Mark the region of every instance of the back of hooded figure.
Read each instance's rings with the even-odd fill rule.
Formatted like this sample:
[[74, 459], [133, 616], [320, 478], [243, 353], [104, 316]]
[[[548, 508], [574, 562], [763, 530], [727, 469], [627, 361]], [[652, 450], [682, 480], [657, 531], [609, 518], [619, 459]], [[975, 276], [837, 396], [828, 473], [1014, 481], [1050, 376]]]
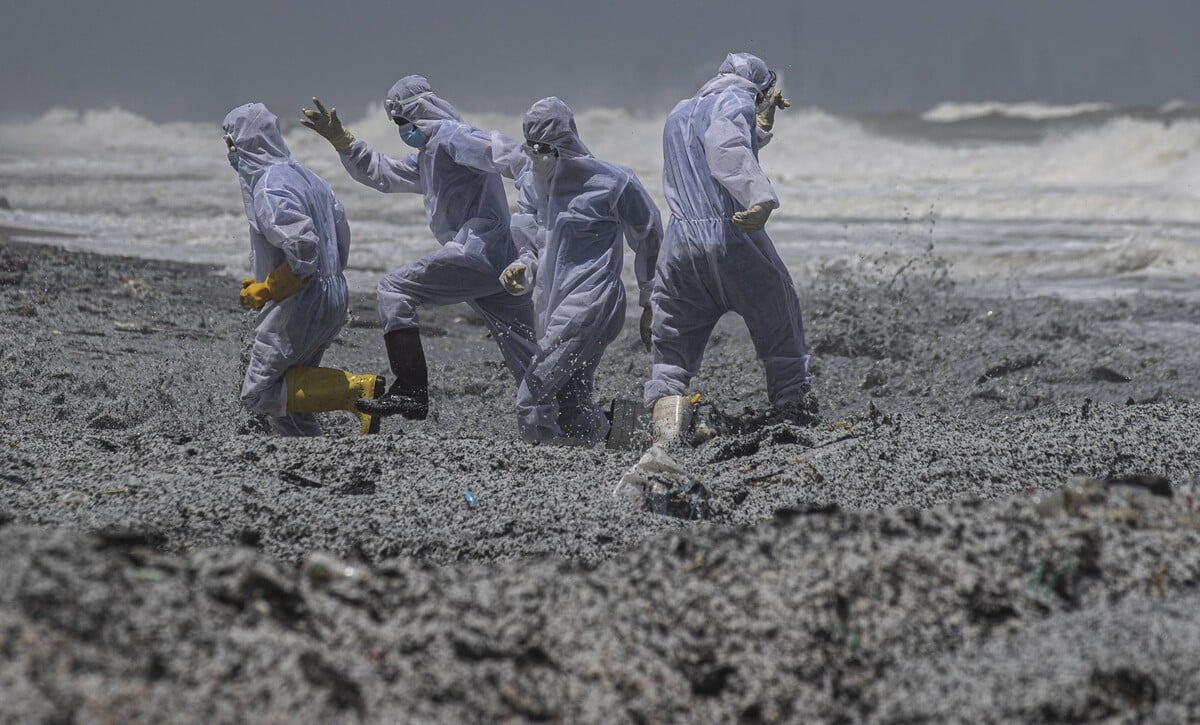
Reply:
[[251, 103], [236, 108], [227, 115], [223, 127], [238, 148], [238, 174], [251, 234], [251, 268], [256, 279], [261, 279], [286, 259], [293, 262], [293, 271], [300, 277], [312, 276], [320, 282], [333, 303], [339, 300], [344, 313], [347, 296], [343, 273], [348, 257], [350, 237], [345, 223], [344, 211], [326, 182], [293, 159], [279, 129], [277, 117], [261, 104]]
[[[757, 157], [760, 146], [769, 141], [770, 135], [756, 128], [754, 95], [770, 79], [766, 63], [748, 54], [731, 54], [721, 66], [718, 75], [703, 86], [695, 97], [680, 102], [669, 115], [664, 130], [664, 189], [671, 215], [682, 220], [729, 220], [732, 214], [757, 202], [779, 202], [772, 185], [758, 166]], [[748, 145], [733, 144], [731, 139], [749, 138]]]
[[[277, 117], [261, 104], [251, 103], [233, 109], [222, 124], [233, 151], [250, 232], [252, 280], [246, 280], [242, 286], [267, 287], [271, 279], [283, 272], [295, 285], [283, 296], [269, 296], [262, 307], [242, 391], [242, 402], [249, 411], [268, 416], [276, 431], [286, 435], [318, 435], [322, 430], [313, 413], [319, 410], [353, 410], [352, 402], [374, 386], [374, 376], [352, 376], [341, 371], [323, 369], [312, 372], [345, 324], [349, 293], [343, 271], [348, 260], [350, 233], [344, 210], [325, 181], [292, 159], [279, 129]], [[364, 419], [364, 433], [373, 423]], [[291, 391], [285, 377], [292, 374]]]
[[525, 115], [523, 130], [526, 140], [553, 147], [556, 156], [548, 177], [531, 165], [518, 176], [518, 212], [513, 215], [513, 233], [522, 248], [518, 263], [527, 269], [534, 296], [538, 350], [517, 392], [518, 427], [526, 441], [589, 445], [604, 440], [609, 424], [591, 396], [594, 374], [605, 348], [618, 337], [625, 319], [626, 301], [622, 278], [623, 238], [635, 252], [635, 269], [641, 305], [648, 304], [655, 260], [661, 238], [661, 223], [657, 208], [631, 169], [594, 158], [579, 137], [572, 112], [562, 100], [552, 97], [537, 101]]
[[664, 191], [672, 214], [658, 260], [653, 297], [654, 361], [650, 380], [645, 384], [644, 403], [655, 410], [656, 443], [677, 440], [686, 418], [678, 401], [697, 372], [714, 325], [727, 311], [742, 315], [766, 373], [768, 398], [773, 406], [797, 405], [809, 396], [811, 380], [799, 301], [789, 273], [760, 223], [756, 231], [742, 231], [732, 218], [754, 209], [767, 211], [780, 205], [774, 189], [757, 162], [758, 149], [771, 138], [756, 122], [756, 96], [767, 93], [775, 80], [763, 61], [747, 53], [729, 54], [716, 76], [702, 87], [696, 97], [680, 102], [668, 116], [664, 131]]

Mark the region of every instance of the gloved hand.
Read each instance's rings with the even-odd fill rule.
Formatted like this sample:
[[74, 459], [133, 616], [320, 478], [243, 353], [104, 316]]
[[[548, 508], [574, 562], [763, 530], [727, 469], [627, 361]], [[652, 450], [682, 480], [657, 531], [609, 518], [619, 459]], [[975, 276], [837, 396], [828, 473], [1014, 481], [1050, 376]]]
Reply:
[[510, 265], [503, 272], [501, 278], [501, 282], [506, 291], [512, 294], [520, 294], [525, 292], [527, 285], [527, 266], [518, 262]]
[[651, 336], [653, 316], [652, 307], [649, 305], [644, 306], [640, 321], [640, 336], [647, 352], [651, 351], [652, 346], [652, 336]]
[[279, 302], [295, 294], [308, 283], [309, 278], [297, 279], [285, 261], [274, 269], [262, 283], [257, 283], [252, 280], [247, 285], [243, 279], [244, 286], [240, 296], [241, 305], [257, 310], [261, 309], [269, 301]]
[[782, 96], [782, 91], [776, 87], [767, 97], [764, 104], [765, 108], [757, 114], [757, 124], [765, 131], [770, 131], [774, 126], [776, 109], [784, 109], [790, 107], [790, 101]]
[[242, 289], [246, 288], [250, 285], [255, 283], [256, 281], [254, 277], [247, 278], [242, 278]]
[[336, 151], [340, 153], [348, 149], [355, 139], [353, 135], [343, 127], [334, 107], [327, 111], [318, 98], [313, 96], [312, 100], [318, 109], [315, 111], [303, 107], [302, 112], [306, 117], [301, 123], [317, 132], [332, 144]]
[[745, 210], [732, 214], [732, 222], [740, 231], [747, 232], [758, 231], [763, 229], [771, 213], [775, 207], [769, 203], [758, 203]]

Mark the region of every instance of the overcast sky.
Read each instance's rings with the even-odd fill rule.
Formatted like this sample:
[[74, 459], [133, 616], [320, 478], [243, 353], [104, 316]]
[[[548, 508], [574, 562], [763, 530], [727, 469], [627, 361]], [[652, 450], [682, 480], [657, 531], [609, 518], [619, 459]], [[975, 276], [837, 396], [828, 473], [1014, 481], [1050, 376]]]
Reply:
[[379, 100], [396, 79], [411, 72], [426, 75], [439, 93], [466, 110], [519, 112], [541, 96], [558, 95], [577, 107], [613, 105], [660, 114], [712, 75], [727, 51], [746, 50], [758, 54], [787, 79], [786, 91], [801, 103], [840, 112], [921, 111], [943, 101], [1105, 101], [1123, 105], [1156, 105], [1171, 99], [1200, 100], [1200, 2], [1194, 0], [801, 0], [713, 1], [612, 0], [607, 2], [466, 0], [406, 1], [224, 0], [5, 0], [0, 20], [0, 117], [29, 117], [54, 106], [77, 108], [120, 106], [159, 120], [221, 118], [231, 106], [259, 99], [283, 113], [315, 94], [349, 111]]

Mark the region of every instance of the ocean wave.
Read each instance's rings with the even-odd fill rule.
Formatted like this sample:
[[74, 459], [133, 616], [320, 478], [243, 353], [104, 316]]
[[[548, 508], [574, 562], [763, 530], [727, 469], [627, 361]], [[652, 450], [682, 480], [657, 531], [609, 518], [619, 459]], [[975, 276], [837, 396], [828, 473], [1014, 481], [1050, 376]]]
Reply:
[[108, 151], [176, 149], [187, 152], [200, 149], [201, 145], [217, 148], [220, 141], [219, 122], [212, 124], [197, 122], [155, 122], [137, 114], [118, 107], [78, 110], [58, 107], [51, 109], [33, 121], [0, 124], [0, 145], [36, 152], [83, 152], [91, 154]]
[[[763, 162], [769, 172], [793, 179], [868, 181], [881, 178], [953, 181], [971, 179], [1043, 179], [1055, 181], [1152, 183], [1194, 178], [1200, 159], [1200, 119], [1115, 116], [1089, 126], [1056, 128], [1028, 143], [978, 141], [965, 145], [949, 139], [897, 137], [875, 131], [853, 119], [812, 108], [793, 108], [779, 114], [773, 143], [763, 151]], [[33, 175], [39, 170], [70, 174], [71, 167], [91, 177], [103, 176], [106, 171], [118, 176], [142, 167], [149, 174], [201, 174], [225, 168], [218, 120], [158, 123], [120, 108], [73, 110], [57, 108], [30, 122], [0, 124], [0, 146], [7, 148], [4, 170], [16, 176]], [[620, 109], [589, 108], [576, 113], [581, 136], [597, 156], [631, 166], [652, 185], [661, 171], [662, 116], [639, 116]], [[341, 114], [354, 134], [386, 153], [401, 155], [408, 153], [379, 103]], [[298, 111], [280, 115], [286, 141], [298, 158], [337, 175], [340, 165], [322, 138], [300, 125]], [[467, 120], [480, 128], [496, 130], [520, 138], [521, 115], [463, 113]], [[1016, 104], [1008, 112], [1044, 117], [1101, 108], [1105, 104], [1082, 104], [1069, 107]], [[932, 112], [949, 119], [952, 105], [963, 119], [972, 113], [962, 104], [943, 104]], [[973, 104], [977, 108], [999, 104]]]
[[1164, 184], [1186, 191], [1200, 169], [1200, 121], [1188, 120], [1171, 123], [1128, 118], [1115, 118], [1098, 127], [1054, 134], [1041, 143], [1042, 156], [1038, 178], [1058, 182], [1132, 184]]
[[[1082, 125], [1056, 124], [1029, 140], [974, 138], [968, 143], [934, 133], [916, 137], [881, 132], [870, 123], [812, 108], [791, 108], [778, 114], [774, 141], [762, 151], [761, 161], [784, 205], [772, 222], [781, 236], [808, 240], [828, 223], [831, 245], [855, 251], [862, 236], [891, 234], [872, 227], [871, 219], [903, 229], [945, 230], [940, 220], [958, 220], [960, 242], [978, 251], [1020, 229], [1034, 229], [1036, 240], [1018, 244], [1039, 249], [1032, 258], [1043, 259], [1045, 240], [1068, 240], [1075, 234], [1096, 235], [1102, 226], [1162, 229], [1170, 225], [1200, 225], [1200, 118], [1114, 114]], [[0, 213], [0, 224], [61, 230], [82, 236], [94, 247], [150, 256], [180, 255], [235, 266], [245, 259], [245, 223], [236, 179], [226, 161], [218, 120], [157, 123], [119, 108], [80, 111], [56, 109], [33, 121], [0, 124], [0, 191], [13, 209]], [[385, 195], [351, 180], [325, 139], [299, 124], [299, 113], [279, 108], [285, 137], [295, 157], [328, 180], [350, 213], [354, 228], [355, 264], [379, 270], [413, 258], [431, 248], [422, 201], [418, 195]], [[633, 167], [665, 214], [667, 209], [662, 189], [662, 116], [644, 116], [617, 109], [591, 108], [576, 114], [582, 137], [597, 156]], [[349, 130], [382, 152], [400, 157], [409, 152], [379, 104], [340, 110]], [[1114, 275], [1143, 265], [1134, 250], [1148, 238], [1144, 235], [1112, 260], [1080, 261], [1081, 265]], [[474, 125], [520, 136], [521, 115], [473, 112], [463, 114]], [[981, 224], [981, 237], [963, 236], [963, 223]], [[1146, 263], [1153, 271], [1170, 259], [1165, 253]], [[1196, 246], [1193, 227], [1187, 227], [1186, 244]]]
[[941, 123], [952, 123], [979, 119], [992, 116], [1033, 121], [1042, 121], [1063, 119], [1087, 114], [1109, 112], [1116, 110], [1110, 103], [1085, 103], [1058, 105], [1033, 102], [1015, 103], [988, 102], [976, 103], [964, 103], [946, 102], [938, 105], [922, 114], [921, 118], [926, 121]]
[[1157, 110], [1157, 112], [1164, 115], [1173, 114], [1189, 114], [1200, 113], [1200, 103], [1178, 99], [1174, 99], [1162, 104]]

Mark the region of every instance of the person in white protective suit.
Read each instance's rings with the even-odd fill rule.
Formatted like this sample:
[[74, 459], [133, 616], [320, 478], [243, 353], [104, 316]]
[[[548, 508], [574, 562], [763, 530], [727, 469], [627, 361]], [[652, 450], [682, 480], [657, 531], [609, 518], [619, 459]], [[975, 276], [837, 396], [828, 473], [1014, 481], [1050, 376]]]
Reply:
[[635, 252], [634, 269], [643, 309], [641, 332], [647, 348], [650, 343], [650, 291], [662, 233], [659, 211], [631, 169], [595, 158], [580, 139], [571, 109], [556, 97], [538, 100], [524, 116], [523, 129], [529, 161], [516, 178], [519, 191], [518, 211], [512, 219], [514, 237], [521, 246], [520, 258], [505, 270], [501, 281], [512, 294], [533, 294], [536, 317], [538, 351], [520, 383], [516, 400], [518, 424], [521, 436], [528, 442], [587, 446], [605, 440], [610, 424], [592, 396], [595, 372], [605, 348], [617, 338], [625, 321], [626, 299], [622, 278], [622, 237]]
[[775, 85], [775, 75], [760, 58], [741, 52], [726, 57], [717, 76], [705, 84], [696, 96], [680, 102], [667, 117], [664, 133], [664, 189], [671, 215], [658, 261], [652, 298], [654, 358], [651, 377], [644, 387], [644, 403], [653, 410], [655, 444], [669, 445], [678, 441], [689, 424], [691, 409], [681, 396], [699, 370], [704, 351], [716, 321], [728, 311], [743, 317], [765, 371], [772, 416], [803, 423], [815, 421], [816, 409], [799, 301], [792, 279], [763, 228], [772, 210], [779, 206], [778, 196], [757, 162], [760, 147], [770, 141], [775, 109], [789, 105]]
[[385, 275], [377, 287], [377, 300], [390, 367], [396, 379], [383, 397], [358, 403], [360, 411], [381, 416], [397, 414], [416, 421], [428, 414], [428, 369], [418, 328], [417, 311], [421, 305], [446, 305], [464, 301], [480, 314], [490, 330], [515, 381], [521, 381], [534, 351], [533, 310], [529, 300], [505, 293], [498, 276], [517, 256], [509, 227], [510, 214], [500, 174], [463, 163], [490, 151], [493, 137], [465, 123], [453, 107], [433, 93], [426, 78], [412, 74], [399, 80], [388, 93], [384, 110], [397, 125], [403, 142], [417, 150], [403, 158], [392, 158], [373, 150], [344, 129], [334, 109], [327, 111], [315, 97], [316, 110], [304, 109], [305, 123], [331, 142], [348, 172], [357, 181], [385, 193], [422, 193], [431, 231], [442, 247]]
[[250, 235], [252, 277], [242, 280], [241, 304], [261, 312], [241, 393], [241, 401], [248, 411], [266, 416], [274, 429], [282, 435], [319, 435], [323, 432], [314, 412], [348, 410], [360, 418], [362, 434], [378, 432], [379, 420], [355, 410], [355, 402], [374, 398], [383, 393], [384, 379], [372, 374], [357, 375], [336, 369], [316, 367], [346, 322], [349, 290], [343, 273], [348, 257], [351, 236], [344, 210], [325, 181], [291, 158], [274, 114], [257, 102], [234, 108], [222, 122], [228, 161], [238, 174]]

